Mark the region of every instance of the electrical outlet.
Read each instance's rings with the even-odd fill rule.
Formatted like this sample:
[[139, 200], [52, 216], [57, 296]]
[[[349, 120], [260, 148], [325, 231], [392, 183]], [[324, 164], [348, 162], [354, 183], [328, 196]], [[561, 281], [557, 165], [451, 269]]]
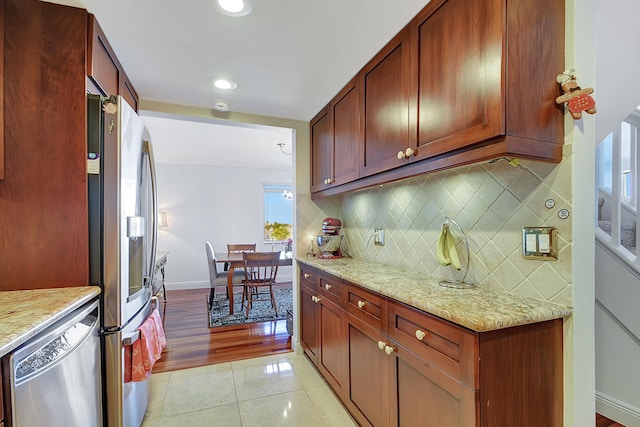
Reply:
[[374, 243], [375, 245], [384, 246], [384, 229], [380, 228], [375, 228], [374, 231]]

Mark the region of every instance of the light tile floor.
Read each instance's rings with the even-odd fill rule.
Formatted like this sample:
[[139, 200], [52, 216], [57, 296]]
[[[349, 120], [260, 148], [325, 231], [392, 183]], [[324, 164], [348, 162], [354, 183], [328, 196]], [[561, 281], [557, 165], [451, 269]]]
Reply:
[[292, 352], [270, 356], [176, 371], [154, 374], [151, 378], [151, 393], [148, 408], [141, 427], [178, 426], [182, 427], [215, 426], [233, 427], [266, 426], [302, 426], [306, 427], [325, 426], [339, 427], [356, 425], [326, 384], [304, 355]]

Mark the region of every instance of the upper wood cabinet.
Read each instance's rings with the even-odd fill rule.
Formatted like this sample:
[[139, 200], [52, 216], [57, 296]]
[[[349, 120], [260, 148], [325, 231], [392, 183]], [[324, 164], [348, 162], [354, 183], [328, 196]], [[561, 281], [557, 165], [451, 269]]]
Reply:
[[455, 150], [500, 135], [504, 133], [503, 107], [504, 101], [501, 92], [502, 20], [501, 0], [479, 0], [470, 2], [462, 0], [448, 0], [435, 9], [427, 8], [413, 20], [411, 25], [412, 37], [418, 48], [417, 108], [418, 116], [417, 124], [418, 130], [417, 138], [418, 160]]
[[359, 177], [358, 163], [361, 137], [362, 133], [361, 127], [360, 104], [360, 89], [354, 77], [311, 122], [311, 191], [319, 191], [323, 189], [353, 181]]
[[398, 151], [404, 151], [412, 145], [410, 111], [411, 70], [414, 56], [410, 47], [409, 27], [406, 27], [379, 52], [360, 72], [361, 89], [363, 101], [364, 136], [360, 168], [362, 177], [402, 165], [398, 158]]
[[0, 181], [0, 221], [3, 232], [0, 241], [0, 290], [85, 286], [89, 283], [87, 169], [87, 92], [101, 93], [103, 87], [111, 93], [119, 93], [120, 80], [109, 80], [109, 72], [100, 75], [88, 49], [95, 46], [89, 39], [98, 34], [112, 64], [114, 57], [98, 26], [88, 27], [95, 19], [84, 9], [33, 0], [0, 0], [0, 20], [5, 42], [0, 63], [0, 101], [0, 126], [4, 140], [4, 179]]
[[4, 179], [4, 34], [5, 28], [4, 24], [5, 8], [5, 0], [0, 0], [0, 180]]
[[359, 72], [362, 124], [358, 162], [353, 165], [360, 170], [357, 179], [321, 188], [312, 188], [313, 198], [330, 195], [453, 167], [506, 156], [553, 162], [561, 162], [564, 137], [563, 108], [554, 102], [561, 91], [554, 78], [564, 70], [564, 3], [553, 0], [480, 0], [471, 2], [463, 0], [433, 0]]
[[138, 112], [138, 95], [123, 69], [94, 15], [88, 14], [88, 34], [87, 38], [88, 46], [87, 64], [88, 92], [105, 96], [116, 95], [121, 95], [134, 110]]
[[328, 187], [330, 184], [329, 179], [333, 178], [333, 146], [331, 132], [329, 113], [329, 106], [327, 106], [312, 119], [311, 124], [311, 191], [316, 192]]
[[[538, 1], [526, 0], [482, 0], [471, 2], [460, 0], [434, 1], [411, 22], [412, 37], [418, 49], [418, 125], [417, 144], [420, 153], [415, 160], [421, 160], [486, 142], [498, 144], [498, 153], [503, 154], [558, 162], [561, 158], [564, 135], [562, 110], [554, 102], [559, 90], [555, 77], [564, 68], [564, 3], [551, 0]], [[483, 159], [492, 154], [490, 148], [478, 153], [459, 157], [464, 162]]]

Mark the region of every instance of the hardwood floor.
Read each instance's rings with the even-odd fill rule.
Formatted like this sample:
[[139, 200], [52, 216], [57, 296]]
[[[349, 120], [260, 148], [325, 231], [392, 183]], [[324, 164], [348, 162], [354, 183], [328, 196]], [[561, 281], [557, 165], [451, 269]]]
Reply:
[[[153, 373], [170, 371], [238, 360], [291, 351], [291, 339], [287, 333], [285, 320], [215, 328], [208, 328], [207, 303], [208, 289], [192, 289], [194, 290], [167, 291], [168, 304], [161, 304], [160, 310], [163, 318], [168, 344], [161, 358], [154, 366]], [[626, 427], [599, 414], [596, 414], [596, 427]], [[291, 286], [291, 283], [282, 283], [279, 287]]]
[[[207, 297], [210, 289], [195, 289], [191, 290], [167, 291], [167, 303], [163, 305], [161, 297], [159, 309], [162, 315], [167, 342], [167, 346], [162, 355], [153, 368], [154, 373], [195, 367], [250, 358], [291, 351], [291, 339], [287, 333], [285, 320], [255, 323], [214, 328], [209, 328], [207, 314]], [[278, 287], [291, 286], [291, 283], [278, 284]]]
[[617, 423], [599, 414], [596, 414], [596, 427], [625, 427], [625, 426], [619, 423]]

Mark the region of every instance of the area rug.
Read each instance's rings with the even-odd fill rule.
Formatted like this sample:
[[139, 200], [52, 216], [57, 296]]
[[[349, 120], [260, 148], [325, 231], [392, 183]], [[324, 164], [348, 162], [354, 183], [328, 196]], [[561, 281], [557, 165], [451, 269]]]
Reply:
[[216, 299], [209, 313], [209, 326], [214, 327], [266, 321], [271, 321], [286, 318], [287, 310], [292, 310], [292, 289], [274, 289], [274, 293], [279, 316], [276, 317], [270, 301], [262, 301], [254, 302], [247, 318], [245, 320], [246, 305], [244, 309], [241, 304], [242, 298], [242, 293], [234, 293], [234, 314], [229, 316], [229, 303], [224, 294], [216, 295]]

